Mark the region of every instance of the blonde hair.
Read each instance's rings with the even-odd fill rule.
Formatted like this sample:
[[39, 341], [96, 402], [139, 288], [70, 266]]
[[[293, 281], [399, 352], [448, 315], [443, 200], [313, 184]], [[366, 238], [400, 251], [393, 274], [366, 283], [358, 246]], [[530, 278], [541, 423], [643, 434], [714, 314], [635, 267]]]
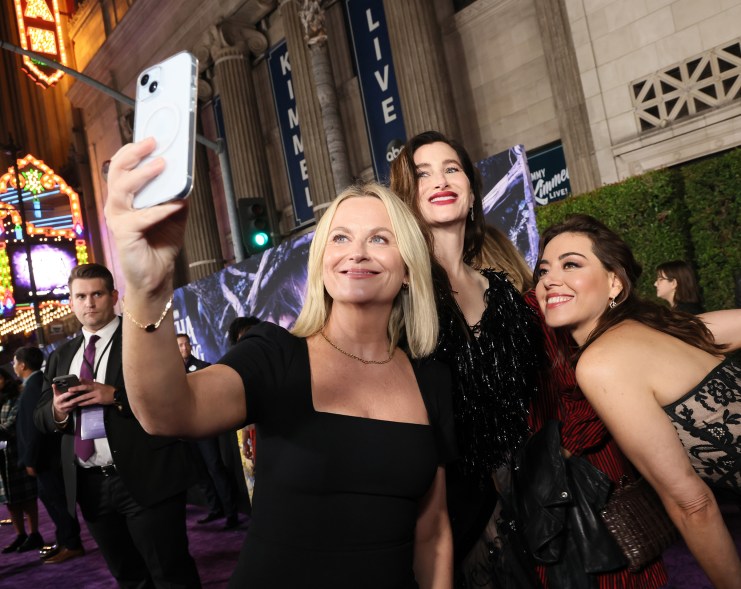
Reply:
[[492, 226], [487, 225], [482, 249], [474, 260], [474, 268], [491, 268], [505, 273], [508, 279], [519, 292], [523, 293], [534, 287], [533, 276], [533, 270], [529, 267], [519, 251], [504, 233]]
[[432, 280], [428, 245], [412, 213], [395, 193], [376, 183], [349, 186], [332, 202], [318, 224], [310, 247], [308, 265], [307, 288], [304, 305], [292, 330], [293, 334], [300, 337], [308, 337], [317, 333], [324, 327], [331, 311], [332, 301], [324, 286], [322, 264], [332, 221], [339, 205], [348, 198], [371, 197], [381, 200], [389, 215], [400, 253], [408, 274], [409, 289], [401, 289], [394, 301], [387, 328], [392, 350], [404, 334], [412, 357], [423, 357], [432, 353], [436, 347], [439, 327]]

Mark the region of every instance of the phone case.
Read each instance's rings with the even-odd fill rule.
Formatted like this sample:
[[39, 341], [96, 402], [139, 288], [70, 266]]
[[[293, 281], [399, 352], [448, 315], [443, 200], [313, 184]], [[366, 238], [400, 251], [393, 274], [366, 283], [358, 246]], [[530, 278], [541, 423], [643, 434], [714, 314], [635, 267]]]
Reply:
[[176, 199], [185, 198], [192, 188], [195, 151], [198, 61], [191, 53], [183, 51], [145, 70], [137, 78], [137, 86], [134, 129], [134, 140], [138, 141], [150, 136], [155, 138], [157, 145], [153, 153], [142, 161], [141, 165], [156, 157], [164, 157], [166, 164], [162, 173], [144, 186], [134, 197], [133, 206], [140, 209]]

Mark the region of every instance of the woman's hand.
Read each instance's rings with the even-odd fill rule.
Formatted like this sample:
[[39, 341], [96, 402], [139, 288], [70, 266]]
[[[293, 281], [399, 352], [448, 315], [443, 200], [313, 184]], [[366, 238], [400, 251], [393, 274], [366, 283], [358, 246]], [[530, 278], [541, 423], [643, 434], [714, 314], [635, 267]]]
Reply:
[[143, 209], [135, 209], [132, 204], [134, 196], [145, 184], [163, 171], [166, 164], [162, 158], [156, 158], [140, 167], [136, 166], [155, 148], [155, 142], [151, 137], [138, 142], [125, 145], [112, 157], [108, 179], [108, 196], [105, 207], [105, 216], [116, 247], [121, 265], [127, 284], [146, 294], [156, 294], [164, 288], [170, 288], [171, 277], [174, 271], [175, 258], [182, 247], [187, 219], [187, 200], [180, 200]]

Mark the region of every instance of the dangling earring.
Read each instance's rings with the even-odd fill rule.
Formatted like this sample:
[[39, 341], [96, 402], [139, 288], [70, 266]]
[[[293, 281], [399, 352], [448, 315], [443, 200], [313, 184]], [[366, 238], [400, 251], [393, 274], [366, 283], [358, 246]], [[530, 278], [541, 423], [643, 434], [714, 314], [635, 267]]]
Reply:
[[471, 221], [474, 221], [474, 214], [473, 207], [470, 207], [469, 212], [470, 210], [470, 217]]
[[403, 282], [401, 287], [402, 291], [408, 291], [409, 287], [409, 283]]
[[617, 307], [618, 305], [618, 304], [615, 299], [615, 297], [614, 297], [610, 299], [609, 305], [608, 305], [610, 309], [613, 309]]

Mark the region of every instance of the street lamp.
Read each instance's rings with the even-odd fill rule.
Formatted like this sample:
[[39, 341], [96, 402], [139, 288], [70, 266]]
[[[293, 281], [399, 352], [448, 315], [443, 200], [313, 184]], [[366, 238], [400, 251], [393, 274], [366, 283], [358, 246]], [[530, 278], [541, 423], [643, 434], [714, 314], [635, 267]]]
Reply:
[[27, 230], [28, 229], [26, 216], [25, 205], [23, 201], [18, 163], [18, 155], [20, 150], [20, 146], [14, 144], [12, 135], [9, 135], [9, 141], [7, 144], [0, 146], [6, 155], [12, 156], [18, 203], [18, 210], [21, 217], [24, 250], [27, 258], [29, 273], [29, 281], [31, 288], [31, 300], [36, 326], [37, 343], [40, 347], [45, 345], [45, 341], [43, 329], [38, 303], [36, 284], [33, 266], [31, 246], [29, 236]]

